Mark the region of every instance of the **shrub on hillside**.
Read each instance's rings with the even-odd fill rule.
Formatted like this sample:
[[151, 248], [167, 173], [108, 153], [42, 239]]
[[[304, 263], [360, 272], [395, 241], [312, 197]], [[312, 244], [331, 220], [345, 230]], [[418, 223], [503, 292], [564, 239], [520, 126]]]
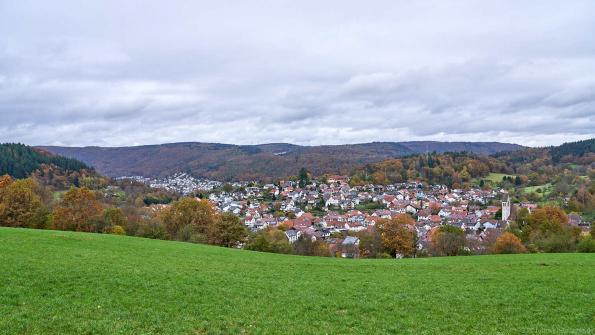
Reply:
[[103, 217], [104, 225], [103, 229], [97, 231], [107, 233], [112, 232], [115, 226], [120, 226], [123, 230], [123, 227], [127, 226], [127, 219], [123, 212], [120, 208], [108, 208], [104, 210]]
[[[359, 246], [359, 254], [361, 258], [377, 258], [382, 253], [384, 253], [384, 249], [381, 236], [377, 229], [370, 230], [372, 231], [365, 230], [357, 234], [360, 241]], [[388, 254], [388, 255], [390, 259], [390, 254]]]
[[196, 243], [208, 243], [208, 235], [205, 233], [199, 232], [191, 225], [185, 225], [180, 228], [175, 235], [174, 239], [180, 241]]
[[578, 252], [587, 253], [595, 253], [595, 239], [593, 239], [591, 235], [587, 235], [580, 240], [577, 246], [577, 250]]
[[505, 232], [497, 238], [493, 248], [493, 252], [499, 254], [508, 254], [525, 253], [526, 249], [519, 238], [513, 234], [509, 232]]
[[[134, 222], [128, 225], [131, 229], [135, 229], [135, 236], [140, 237], [155, 239], [168, 239], [169, 237], [166, 229], [164, 225], [160, 222], [156, 220], [149, 220], [145, 221], [139, 221], [134, 224]], [[132, 233], [128, 229], [125, 231]]]
[[125, 235], [126, 233], [123, 227], [118, 225], [116, 225], [112, 227], [111, 232], [112, 234], [119, 235]]
[[521, 235], [524, 241], [530, 245], [534, 245], [538, 251], [547, 252], [570, 252], [575, 251], [581, 232], [579, 228], [572, 226], [568, 224], [568, 218], [561, 208], [549, 206], [536, 209], [527, 217], [527, 223], [523, 228]]
[[443, 225], [434, 231], [431, 236], [432, 247], [434, 255], [449, 256], [461, 255], [466, 254], [465, 248], [466, 246], [466, 239], [465, 232], [460, 228], [450, 225]]
[[252, 235], [247, 242], [246, 249], [256, 251], [278, 253], [289, 254], [293, 253], [293, 248], [286, 237], [285, 232], [275, 228], [268, 228], [262, 230], [257, 233]]
[[311, 236], [305, 235], [300, 235], [300, 237], [292, 246], [295, 254], [299, 255], [308, 256], [313, 256], [330, 257], [330, 252], [328, 246], [324, 241], [318, 240], [313, 241]]

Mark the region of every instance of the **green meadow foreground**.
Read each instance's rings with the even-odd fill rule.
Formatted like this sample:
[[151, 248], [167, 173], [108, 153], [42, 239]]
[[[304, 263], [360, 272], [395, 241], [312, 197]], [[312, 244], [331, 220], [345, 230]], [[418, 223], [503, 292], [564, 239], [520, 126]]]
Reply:
[[349, 260], [267, 254], [185, 243], [108, 235], [36, 230], [0, 228], [0, 334], [233, 334], [238, 333], [261, 334], [531, 334], [595, 334], [595, 254], [542, 254], [436, 258], [397, 260]]

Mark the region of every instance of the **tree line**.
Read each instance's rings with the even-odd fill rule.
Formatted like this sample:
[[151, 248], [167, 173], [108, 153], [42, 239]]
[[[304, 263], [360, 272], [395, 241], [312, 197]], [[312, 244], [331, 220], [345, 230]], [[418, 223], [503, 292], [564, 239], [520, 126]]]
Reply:
[[[99, 200], [94, 192], [85, 187], [72, 187], [57, 200], [49, 189], [39, 184], [34, 178], [14, 179], [7, 175], [0, 177], [0, 226], [73, 231], [116, 234], [210, 244], [228, 247], [241, 247], [256, 251], [314, 256], [335, 256], [337, 250], [332, 250], [327, 242], [304, 235], [291, 245], [285, 235], [286, 227], [269, 228], [251, 235], [237, 216], [227, 213], [217, 213], [208, 201], [185, 197], [174, 201], [153, 215], [130, 216], [125, 213], [122, 208], [112, 206]], [[415, 220], [408, 214], [399, 215], [392, 219], [379, 220], [374, 229], [354, 234], [361, 240], [357, 250], [361, 257], [371, 258], [469, 255], [478, 250], [491, 253], [556, 252], [595, 252], [595, 243], [590, 234], [582, 234], [579, 228], [568, 223], [568, 217], [561, 208], [543, 205], [530, 213], [525, 209], [520, 209], [516, 214], [516, 220], [501, 234], [492, 238], [488, 235], [484, 237], [482, 248], [477, 248], [477, 241], [468, 240], [463, 229], [448, 224], [434, 228], [429, 235], [429, 247], [421, 250], [417, 247], [420, 243], [415, 228]]]
[[11, 227], [64, 230], [71, 231], [118, 234], [126, 234], [134, 236], [214, 244], [229, 247], [237, 246], [244, 241], [248, 234], [247, 230], [237, 216], [230, 214], [217, 214], [206, 200], [197, 200], [193, 198], [181, 198], [155, 215], [148, 214], [135, 217], [131, 220], [120, 207], [112, 207], [100, 201], [94, 192], [85, 187], [70, 187], [57, 202], [49, 188], [39, 184], [34, 178], [18, 179], [5, 175], [0, 178], [0, 225]]
[[404, 182], [412, 180], [418, 180], [433, 184], [443, 184], [450, 187], [459, 188], [468, 183], [474, 178], [483, 177], [494, 171], [507, 172], [507, 165], [492, 157], [482, 156], [466, 153], [450, 153], [438, 154], [434, 152], [424, 155], [420, 155], [391, 159], [376, 163], [369, 164], [362, 168], [356, 170], [352, 173], [351, 184], [356, 185], [362, 185], [367, 183], [382, 184], [391, 184]]
[[25, 178], [35, 171], [39, 169], [41, 165], [53, 165], [65, 170], [70, 171], [91, 170], [87, 165], [77, 160], [51, 154], [37, 150], [23, 144], [9, 143], [4, 144], [0, 144], [0, 175], [8, 174], [16, 178]]

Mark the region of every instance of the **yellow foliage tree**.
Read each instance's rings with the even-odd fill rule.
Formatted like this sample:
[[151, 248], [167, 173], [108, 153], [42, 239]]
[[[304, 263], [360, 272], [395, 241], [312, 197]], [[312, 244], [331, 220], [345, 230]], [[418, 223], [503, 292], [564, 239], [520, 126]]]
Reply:
[[0, 195], [0, 225], [12, 227], [29, 227], [31, 222], [42, 208], [42, 202], [40, 196], [36, 193], [37, 185], [35, 181], [31, 178], [23, 179], [8, 183], [6, 178], [2, 177], [1, 181], [4, 186]]
[[174, 202], [171, 206], [160, 213], [159, 218], [164, 224], [169, 235], [174, 239], [187, 240], [193, 240], [196, 242], [207, 242], [211, 228], [215, 219], [212, 207], [206, 200], [200, 200], [186, 197]]

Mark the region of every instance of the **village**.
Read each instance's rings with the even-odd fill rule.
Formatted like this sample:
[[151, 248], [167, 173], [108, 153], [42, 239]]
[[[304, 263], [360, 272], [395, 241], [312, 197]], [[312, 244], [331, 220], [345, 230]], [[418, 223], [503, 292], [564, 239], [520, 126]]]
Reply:
[[[152, 179], [140, 177], [122, 177], [146, 183], [154, 188], [161, 188], [198, 198], [206, 198], [217, 212], [233, 214], [241, 218], [245, 226], [253, 233], [269, 228], [282, 228], [288, 241], [293, 244], [303, 237], [326, 242], [332, 251], [346, 258], [358, 258], [359, 235], [366, 232], [373, 232], [378, 221], [384, 219], [392, 219], [401, 214], [408, 214], [414, 219], [418, 251], [426, 251], [430, 248], [432, 231], [443, 225], [451, 225], [465, 230], [468, 253], [485, 253], [486, 249], [509, 225], [520, 208], [525, 208], [529, 213], [539, 206], [535, 203], [524, 203], [512, 204], [507, 191], [499, 188], [486, 188], [450, 189], [444, 185], [434, 185], [413, 181], [398, 184], [350, 186], [348, 176], [332, 175], [300, 186], [300, 180], [281, 181], [275, 184], [260, 184], [256, 182], [236, 182], [227, 184], [217, 181], [195, 178], [185, 174], [177, 174], [171, 177], [160, 179]], [[575, 214], [569, 214], [569, 223], [585, 230], [590, 226]], [[155, 212], [169, 205], [153, 205]]]
[[[373, 231], [377, 222], [382, 219], [391, 219], [401, 214], [407, 214], [414, 218], [418, 250], [427, 250], [430, 245], [430, 234], [433, 229], [446, 224], [458, 227], [465, 231], [471, 252], [481, 253], [488, 241], [492, 241], [499, 236], [514, 218], [518, 208], [525, 208], [530, 212], [538, 206], [534, 203], [511, 204], [508, 193], [501, 189], [449, 189], [443, 185], [429, 185], [417, 182], [411, 182], [389, 185], [350, 186], [348, 176], [327, 176], [323, 182], [313, 181], [301, 188], [298, 181], [284, 181], [276, 184], [234, 183], [234, 191], [221, 191], [209, 193], [208, 199], [217, 211], [229, 212], [241, 217], [246, 227], [254, 232], [270, 227], [283, 229], [289, 242], [294, 243], [302, 236], [327, 242], [332, 248], [351, 252], [340, 252], [342, 257], [357, 258], [358, 232]], [[583, 223], [578, 215], [569, 215], [570, 223], [578, 226]]]

